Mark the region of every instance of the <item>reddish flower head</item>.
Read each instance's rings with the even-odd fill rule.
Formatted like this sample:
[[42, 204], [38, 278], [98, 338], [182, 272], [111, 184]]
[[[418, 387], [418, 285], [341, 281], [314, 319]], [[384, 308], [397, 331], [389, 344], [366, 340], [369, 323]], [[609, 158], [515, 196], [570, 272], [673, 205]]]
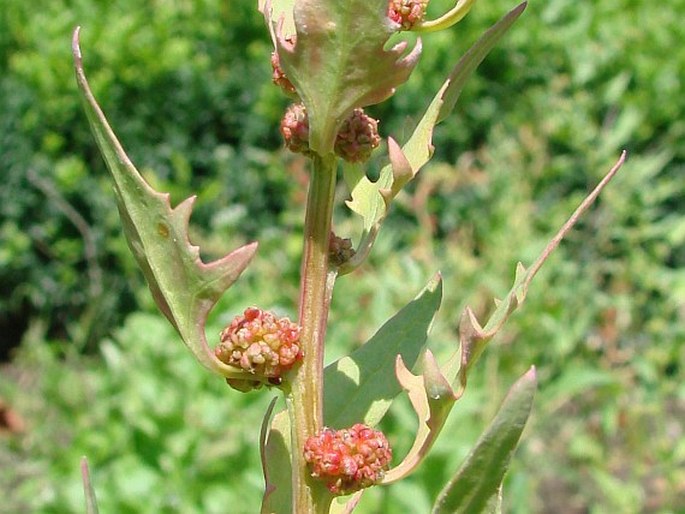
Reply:
[[235, 317], [231, 324], [220, 333], [221, 343], [216, 347], [215, 352], [216, 357], [226, 364], [240, 368], [257, 376], [269, 379], [271, 383], [276, 384], [280, 383], [281, 376], [303, 357], [299, 340], [301, 328], [287, 318], [278, 318], [273, 314], [254, 307], [250, 307], [244, 311], [243, 315]]
[[347, 238], [342, 238], [331, 232], [329, 243], [329, 261], [334, 266], [339, 266], [350, 260], [356, 253], [352, 245], [351, 239]]
[[391, 461], [392, 453], [387, 440], [383, 433], [362, 424], [356, 424], [349, 429], [335, 430], [326, 427], [317, 435], [309, 438], [305, 444], [304, 457], [310, 467], [312, 476], [321, 479], [332, 493], [339, 495], [349, 494], [377, 483], [381, 480]]
[[428, 0], [389, 0], [388, 5], [388, 17], [394, 22], [400, 25], [402, 30], [410, 30], [418, 23], [423, 21], [428, 3]]
[[378, 121], [365, 114], [363, 109], [357, 107], [352, 113], [343, 123], [337, 135], [334, 148], [337, 155], [349, 162], [360, 162], [368, 160], [373, 150], [379, 146], [381, 138], [378, 133]]
[[288, 107], [280, 125], [280, 130], [285, 142], [286, 147], [293, 152], [307, 154], [309, 153], [309, 121], [306, 109], [303, 104], [298, 103]]

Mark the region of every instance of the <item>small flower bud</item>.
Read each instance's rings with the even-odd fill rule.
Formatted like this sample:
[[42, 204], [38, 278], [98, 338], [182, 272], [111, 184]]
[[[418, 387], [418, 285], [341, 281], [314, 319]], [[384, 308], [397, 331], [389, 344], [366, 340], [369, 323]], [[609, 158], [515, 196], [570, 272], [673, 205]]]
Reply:
[[361, 162], [366, 160], [370, 157], [372, 150], [379, 146], [381, 138], [378, 133], [378, 121], [365, 114], [362, 108], [356, 108], [352, 113], [343, 123], [337, 135], [334, 148], [336, 154], [349, 162]]
[[280, 131], [284, 138], [286, 147], [293, 152], [307, 154], [309, 153], [309, 122], [306, 109], [303, 104], [299, 103], [288, 107], [280, 125]]
[[272, 79], [275, 85], [278, 85], [288, 96], [296, 94], [296, 90], [294, 86], [288, 78], [284, 72], [280, 65], [280, 58], [277, 52], [275, 50], [271, 55], [271, 63], [273, 70]]
[[389, 0], [388, 5], [388, 17], [394, 22], [401, 26], [401, 30], [410, 30], [418, 23], [423, 21], [428, 3], [428, 0]]
[[309, 438], [305, 443], [304, 457], [310, 468], [312, 476], [321, 479], [333, 494], [342, 495], [351, 493], [378, 483], [383, 477], [390, 464], [392, 453], [387, 440], [383, 433], [362, 424], [356, 424], [349, 429], [335, 430], [326, 427], [318, 434]]
[[354, 256], [356, 252], [352, 246], [352, 241], [348, 238], [342, 238], [331, 232], [329, 243], [329, 262], [334, 266], [339, 266], [345, 263]]
[[[280, 384], [282, 375], [303, 357], [299, 340], [301, 328], [287, 318], [278, 318], [273, 314], [251, 306], [240, 316], [236, 316], [229, 326], [222, 331], [220, 337], [221, 342], [215, 349], [215, 354], [218, 359], [226, 364], [240, 368], [259, 377], [267, 378], [269, 382], [275, 385]], [[259, 381], [231, 379], [226, 381], [233, 387], [240, 390], [248, 390], [260, 385]]]

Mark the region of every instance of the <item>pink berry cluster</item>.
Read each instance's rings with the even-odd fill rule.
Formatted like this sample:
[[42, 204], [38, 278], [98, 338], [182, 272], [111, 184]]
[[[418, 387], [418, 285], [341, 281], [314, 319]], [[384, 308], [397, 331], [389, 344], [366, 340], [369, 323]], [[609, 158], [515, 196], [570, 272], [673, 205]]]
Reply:
[[388, 5], [388, 17], [394, 22], [401, 26], [401, 30], [410, 30], [418, 23], [423, 21], [428, 3], [428, 0], [389, 0]]
[[[337, 135], [334, 148], [336, 154], [349, 162], [360, 162], [368, 160], [373, 150], [379, 146], [381, 139], [378, 133], [378, 121], [366, 114], [363, 109], [357, 107], [343, 123]], [[293, 152], [306, 154], [310, 153], [309, 142], [309, 120], [305, 106], [300, 103], [290, 105], [281, 121], [280, 130], [285, 142], [286, 147]]]
[[279, 384], [283, 374], [290, 369], [303, 357], [299, 340], [301, 331], [300, 327], [286, 318], [277, 318], [273, 313], [267, 312], [255, 307], [248, 307], [242, 315], [236, 316], [231, 323], [220, 334], [220, 343], [215, 349], [215, 354], [218, 359], [226, 364], [240, 368], [257, 376], [267, 378], [271, 383]]
[[381, 139], [378, 133], [378, 121], [365, 114], [364, 110], [360, 108], [356, 108], [352, 113], [343, 123], [337, 135], [334, 148], [337, 155], [349, 162], [362, 162], [368, 160], [373, 150], [379, 146]]
[[309, 120], [305, 106], [300, 103], [295, 103], [288, 107], [281, 121], [280, 130], [285, 142], [286, 146], [291, 152], [309, 154]]
[[318, 434], [309, 438], [305, 443], [304, 456], [311, 470], [311, 475], [324, 481], [328, 489], [336, 495], [346, 495], [378, 483], [383, 477], [390, 464], [392, 453], [387, 440], [383, 433], [362, 424], [356, 424], [350, 428], [339, 430], [325, 428]]

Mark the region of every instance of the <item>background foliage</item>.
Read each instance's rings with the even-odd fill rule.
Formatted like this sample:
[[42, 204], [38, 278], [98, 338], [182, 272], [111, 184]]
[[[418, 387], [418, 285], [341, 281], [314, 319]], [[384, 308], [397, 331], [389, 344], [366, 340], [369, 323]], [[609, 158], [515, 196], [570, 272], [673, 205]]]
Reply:
[[[95, 93], [135, 163], [159, 189], [170, 191], [175, 202], [195, 192], [194, 237], [209, 256], [256, 237], [261, 245], [257, 260], [216, 309], [211, 334], [249, 304], [295, 314], [305, 162], [282, 153], [276, 127], [285, 101], [269, 82], [269, 40], [252, 2], [73, 2], [52, 0], [31, 4], [6, 0], [0, 18], [0, 271], [0, 346], [7, 348], [24, 339], [0, 374], [0, 412], [22, 416], [24, 429], [0, 435], [0, 487], [6, 512], [77, 512], [82, 506], [77, 459], [88, 454], [103, 512], [227, 512], [257, 512], [261, 487], [255, 431], [270, 394], [237, 395], [199, 369], [153, 306], [121, 236], [113, 196], [76, 95], [69, 49], [71, 29], [80, 23], [86, 67]], [[365, 340], [394, 312], [411, 299], [438, 267], [446, 279], [446, 299], [431, 345], [443, 359], [454, 349], [457, 316], [468, 302], [482, 315], [490, 309], [492, 297], [507, 292], [517, 259], [527, 264], [624, 147], [630, 160], [598, 205], [538, 276], [525, 305], [487, 353], [449, 427], [449, 434], [415, 478], [395, 486], [369, 491], [361, 512], [424, 512], [493, 414], [507, 386], [531, 364], [537, 365], [541, 385], [532, 420], [507, 481], [506, 506], [509, 512], [679, 512], [685, 509], [685, 372], [685, 94], [684, 2], [578, 2], [551, 0], [533, 3], [503, 43], [489, 56], [465, 91], [455, 114], [438, 130], [436, 158], [392, 213], [369, 264], [338, 284], [331, 317], [330, 360]], [[384, 134], [403, 139], [408, 117], [418, 117], [458, 55], [512, 4], [495, 0], [477, 4], [470, 15], [452, 31], [426, 36], [424, 56], [411, 80], [389, 101], [373, 110]], [[383, 423], [399, 456], [408, 446], [414, 421], [406, 405], [399, 404]], [[335, 214], [340, 234], [354, 234], [353, 223], [342, 209]], [[448, 2], [432, 0], [436, 12]]]

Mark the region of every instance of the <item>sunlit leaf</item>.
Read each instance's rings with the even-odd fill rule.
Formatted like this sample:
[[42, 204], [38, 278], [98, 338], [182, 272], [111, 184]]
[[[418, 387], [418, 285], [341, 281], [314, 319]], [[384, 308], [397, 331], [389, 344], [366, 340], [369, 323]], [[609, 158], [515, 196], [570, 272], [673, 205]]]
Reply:
[[358, 167], [349, 166], [345, 168], [346, 180], [351, 192], [351, 198], [347, 203], [348, 207], [363, 219], [363, 231], [357, 257], [349, 264], [341, 269], [341, 274], [347, 273], [360, 264], [369, 252], [387, 214], [390, 202], [432, 157], [434, 149], [432, 142], [434, 127], [451, 113], [467, 80], [492, 49], [496, 45], [526, 8], [525, 1], [504, 16], [479, 38], [458, 62], [432, 101], [407, 142], [400, 149], [391, 139], [388, 144], [390, 161], [381, 171], [378, 180], [373, 182], [361, 173]]
[[466, 386], [468, 372], [481, 354], [487, 344], [502, 327], [512, 312], [523, 303], [529, 287], [535, 275], [553, 251], [582, 215], [589, 207], [623, 164], [625, 157], [624, 152], [617, 162], [597, 186], [584, 200], [546, 247], [531, 267], [527, 269], [518, 264], [514, 285], [504, 300], [496, 302], [496, 307], [485, 326], [481, 327], [470, 307], [464, 310], [460, 324], [460, 354], [448, 362], [444, 369], [440, 368], [430, 351], [426, 351], [422, 360], [421, 373], [417, 375], [412, 374], [405, 365], [400, 356], [397, 360], [396, 369], [397, 378], [408, 395], [419, 421], [419, 425], [412, 447], [403, 460], [386, 474], [383, 483], [391, 483], [405, 477], [417, 468], [436, 440], [454, 403], [463, 395]]
[[[481, 326], [474, 313], [470, 308], [465, 309], [460, 322], [460, 338], [461, 352], [459, 369], [460, 395], [466, 386], [468, 373], [480, 356], [487, 344], [502, 327], [511, 313], [519, 307], [525, 300], [528, 290], [533, 279], [546, 260], [566, 235], [574, 226], [582, 215], [592, 204], [622, 166], [625, 160], [626, 155], [624, 151], [620, 158], [590, 194], [586, 197], [529, 268], [525, 268], [520, 262], [517, 266], [514, 285], [504, 299], [496, 302], [496, 309], [490, 316], [485, 326]], [[452, 362], [447, 372], [449, 375], [456, 363]]]
[[342, 358], [326, 367], [324, 374], [325, 393], [324, 398], [324, 420], [326, 425], [337, 428], [347, 427], [359, 422], [372, 426], [376, 425], [384, 415], [393, 399], [402, 391], [395, 377], [394, 364], [396, 358], [399, 354], [409, 366], [413, 366], [425, 348], [427, 335], [442, 298], [442, 279], [437, 274], [421, 293], [381, 327], [371, 339], [350, 355]]
[[263, 11], [272, 30], [281, 65], [306, 107], [309, 115], [310, 135], [310, 148], [321, 155], [332, 153], [335, 137], [342, 121], [356, 108], [381, 102], [392, 94], [395, 88], [406, 81], [417, 62], [420, 52], [420, 41], [408, 54], [406, 42], [401, 42], [389, 48], [385, 46], [396, 29], [387, 17], [387, 0], [298, 0], [291, 9], [296, 31], [295, 37], [279, 24], [280, 16], [287, 7], [283, 2], [276, 2], [276, 10], [272, 9], [268, 0], [264, 2]]
[[195, 197], [188, 198], [175, 207], [171, 207], [168, 194], [155, 191], [141, 176], [129, 159], [115, 135], [91, 91], [83, 69], [77, 29], [74, 33], [73, 48], [77, 80], [92, 131], [110, 172], [119, 211], [128, 244], [144, 274], [156, 303], [201, 364], [226, 377], [251, 378], [244, 373], [222, 363], [215, 358], [206, 341], [205, 326], [209, 313], [226, 289], [231, 286], [248, 264], [256, 250], [256, 243], [246, 245], [219, 259], [209, 263], [202, 262], [198, 248], [189, 242], [188, 225]]
[[433, 514], [473, 514], [497, 512], [501, 483], [513, 453], [517, 445], [530, 413], [537, 384], [535, 370], [532, 368], [515, 383], [509, 391], [495, 418], [483, 434], [457, 473], [442, 490], [433, 508]]

